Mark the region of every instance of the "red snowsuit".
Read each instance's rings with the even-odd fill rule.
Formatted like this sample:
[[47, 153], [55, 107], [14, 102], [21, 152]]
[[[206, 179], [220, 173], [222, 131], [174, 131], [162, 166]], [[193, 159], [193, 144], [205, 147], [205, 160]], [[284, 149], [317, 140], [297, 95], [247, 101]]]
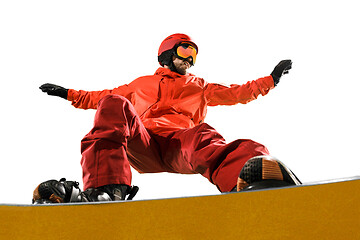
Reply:
[[267, 149], [262, 145], [253, 141], [240, 139], [227, 144], [220, 134], [204, 122], [207, 106], [243, 104], [255, 99], [260, 94], [265, 95], [275, 86], [271, 76], [258, 79], [242, 85], [232, 85], [228, 87], [222, 85], [209, 83], [191, 74], [181, 75], [164, 68], [159, 68], [154, 75], [141, 77], [130, 83], [111, 90], [95, 91], [78, 91], [70, 89], [68, 93], [68, 98], [74, 107], [86, 109], [90, 108], [97, 109], [93, 129], [83, 138], [81, 146], [84, 189], [110, 184], [124, 184], [131, 185], [131, 172], [129, 164], [141, 173], [160, 172], [168, 172], [188, 174], [200, 173], [219, 188], [220, 192], [227, 192], [236, 186], [237, 177], [246, 161], [255, 156], [268, 154]]

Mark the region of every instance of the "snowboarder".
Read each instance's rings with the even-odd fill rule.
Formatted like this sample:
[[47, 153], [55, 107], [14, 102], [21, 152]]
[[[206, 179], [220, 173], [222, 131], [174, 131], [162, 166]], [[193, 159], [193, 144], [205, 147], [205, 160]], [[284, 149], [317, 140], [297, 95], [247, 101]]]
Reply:
[[282, 60], [274, 69], [270, 75], [241, 85], [234, 84], [229, 87], [218, 84], [210, 83], [188, 72], [189, 68], [195, 64], [199, 48], [190, 37], [184, 34], [174, 34], [167, 37], [160, 45], [158, 55], [159, 66], [154, 75], [140, 77], [129, 83], [110, 90], [88, 91], [69, 89], [49, 83], [41, 85], [40, 89], [50, 95], [61, 97], [71, 102], [74, 107], [85, 109], [97, 109], [93, 129], [81, 140], [81, 145], [84, 192], [79, 190], [78, 183], [64, 179], [47, 181], [39, 185], [34, 192], [33, 202], [48, 202], [101, 201], [122, 200], [132, 198], [139, 188], [132, 187], [130, 165], [140, 173], [166, 172], [188, 174], [200, 174], [216, 185], [220, 192], [240, 191], [250, 189], [301, 184], [294, 174], [281, 162], [270, 156], [265, 146], [252, 140], [240, 139], [227, 144], [223, 137], [213, 128], [204, 122], [207, 106], [245, 104], [257, 98], [260, 94], [264, 96], [279, 83], [280, 78], [291, 69], [292, 60]]

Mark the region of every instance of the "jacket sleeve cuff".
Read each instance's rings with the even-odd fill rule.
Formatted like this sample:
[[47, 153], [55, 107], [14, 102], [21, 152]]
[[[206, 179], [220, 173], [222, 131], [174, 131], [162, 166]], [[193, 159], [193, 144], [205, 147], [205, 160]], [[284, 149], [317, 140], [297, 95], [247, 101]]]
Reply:
[[270, 74], [269, 76], [265, 77], [265, 81], [267, 86], [268, 86], [270, 90], [274, 88], [275, 88], [275, 86], [273, 78]]
[[73, 89], [69, 89], [68, 92], [67, 100], [69, 101], [73, 101], [79, 97], [79, 92]]

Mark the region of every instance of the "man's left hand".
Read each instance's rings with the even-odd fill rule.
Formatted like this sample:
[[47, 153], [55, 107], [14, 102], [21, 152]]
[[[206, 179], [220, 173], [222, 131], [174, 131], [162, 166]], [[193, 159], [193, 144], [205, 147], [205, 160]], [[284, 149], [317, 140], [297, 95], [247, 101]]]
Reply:
[[281, 76], [288, 73], [292, 66], [292, 61], [288, 59], [289, 60], [283, 60], [278, 63], [270, 75], [273, 77], [274, 82], [274, 86], [275, 86], [279, 83]]

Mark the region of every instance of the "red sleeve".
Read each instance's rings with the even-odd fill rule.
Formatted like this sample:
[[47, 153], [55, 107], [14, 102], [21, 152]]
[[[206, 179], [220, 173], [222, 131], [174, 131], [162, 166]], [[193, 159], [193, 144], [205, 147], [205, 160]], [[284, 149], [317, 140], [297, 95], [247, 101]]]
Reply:
[[274, 88], [274, 84], [273, 80], [271, 76], [266, 77], [257, 79], [257, 80], [247, 82], [246, 84], [240, 85], [234, 84], [230, 85], [230, 87], [218, 84], [208, 83], [205, 89], [205, 97], [207, 100], [208, 106], [225, 105], [233, 105], [239, 103], [245, 104], [253, 100], [257, 99], [258, 95], [260, 94], [264, 96], [273, 88]]
[[131, 90], [129, 86], [130, 85], [122, 85], [121, 87], [115, 88], [111, 90], [108, 89], [100, 91], [88, 91], [69, 89], [68, 93], [68, 97], [67, 100], [71, 101], [73, 106], [77, 108], [88, 109], [96, 109], [98, 103], [101, 98], [107, 95], [112, 94], [117, 94], [122, 96], [127, 97], [131, 94]]

